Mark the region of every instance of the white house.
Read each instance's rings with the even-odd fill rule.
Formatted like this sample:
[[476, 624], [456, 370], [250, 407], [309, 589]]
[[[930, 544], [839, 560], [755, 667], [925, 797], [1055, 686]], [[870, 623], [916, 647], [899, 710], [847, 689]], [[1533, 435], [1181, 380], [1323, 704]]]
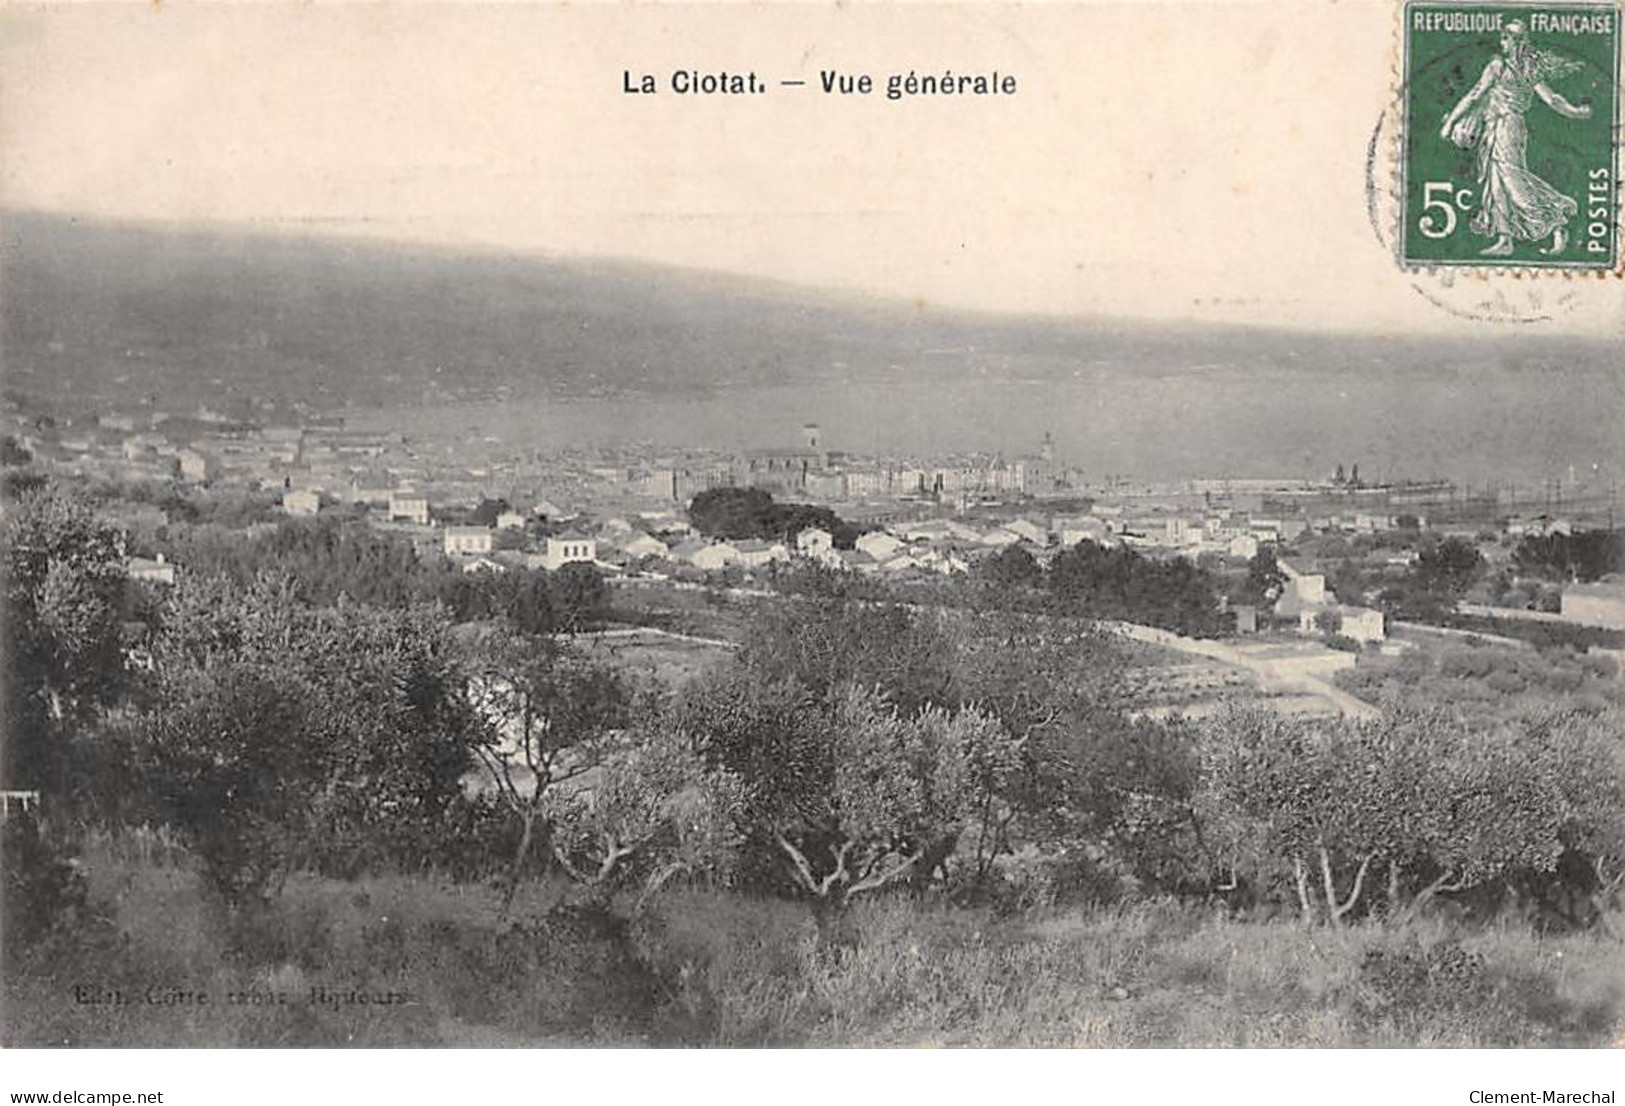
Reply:
[[797, 552], [803, 555], [814, 557], [826, 552], [833, 548], [833, 536], [824, 529], [814, 527], [800, 531], [796, 538], [796, 546]]
[[746, 568], [758, 568], [779, 560], [787, 560], [790, 554], [782, 543], [769, 543], [757, 540], [745, 540], [734, 544], [739, 563]]
[[498, 530], [523, 530], [526, 520], [524, 515], [518, 512], [510, 510], [498, 515], [495, 521]]
[[1060, 544], [1068, 548], [1075, 546], [1078, 542], [1086, 540], [1100, 544], [1105, 544], [1111, 530], [1104, 520], [1091, 517], [1066, 520], [1057, 525]]
[[691, 556], [690, 562], [697, 567], [707, 571], [719, 570], [739, 561], [739, 554], [734, 545], [728, 542], [718, 542], [703, 546]]
[[127, 575], [132, 579], [168, 586], [175, 583], [175, 566], [167, 561], [163, 553], [158, 553], [155, 558], [131, 557], [126, 564]]
[[1289, 597], [1298, 603], [1311, 604], [1322, 604], [1326, 602], [1325, 578], [1323, 574], [1305, 574], [1285, 560], [1277, 560], [1277, 567], [1288, 583], [1282, 598]]
[[466, 526], [452, 526], [446, 528], [443, 534], [443, 551], [450, 556], [479, 556], [488, 555], [492, 549], [493, 532], [486, 527]]
[[1362, 643], [1384, 640], [1386, 636], [1383, 612], [1371, 608], [1344, 606], [1339, 609], [1339, 634]]
[[312, 516], [318, 514], [321, 504], [321, 498], [318, 492], [312, 489], [302, 489], [285, 492], [282, 502], [283, 510], [290, 516]]
[[544, 563], [549, 570], [556, 570], [568, 563], [594, 563], [597, 558], [597, 540], [574, 532], [547, 537], [543, 556]]
[[427, 497], [417, 493], [406, 491], [395, 491], [389, 495], [388, 516], [391, 521], [404, 520], [420, 525], [429, 525], [429, 503]]
[[217, 475], [218, 462], [211, 456], [192, 449], [181, 449], [177, 455], [181, 477], [189, 483], [203, 483]]

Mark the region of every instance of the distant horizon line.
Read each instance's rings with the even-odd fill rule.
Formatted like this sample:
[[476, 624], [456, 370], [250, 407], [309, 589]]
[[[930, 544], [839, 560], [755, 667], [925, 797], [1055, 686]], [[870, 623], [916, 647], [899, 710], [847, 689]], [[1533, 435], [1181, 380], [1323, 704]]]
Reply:
[[352, 228], [367, 221], [335, 217], [285, 217], [270, 223], [201, 219], [187, 220], [81, 212], [0, 203], [0, 235], [11, 236], [5, 225], [15, 220], [48, 222], [89, 231], [123, 232], [209, 241], [263, 241], [320, 248], [353, 247], [385, 253], [408, 253], [453, 261], [502, 260], [539, 265], [597, 267], [631, 275], [644, 272], [692, 282], [728, 285], [730, 294], [742, 291], [758, 301], [789, 305], [819, 306], [881, 314], [930, 314], [966, 322], [1065, 329], [1078, 326], [1198, 333], [1205, 331], [1338, 341], [1384, 339], [1427, 344], [1490, 345], [1564, 343], [1600, 345], [1618, 340], [1605, 335], [1502, 332], [1491, 334], [1446, 333], [1424, 329], [1382, 329], [1330, 324], [1309, 325], [1123, 313], [1006, 310], [953, 303], [932, 304], [900, 293], [804, 282], [728, 269], [689, 265], [613, 253], [579, 253], [539, 247], [518, 247], [476, 238], [461, 242], [350, 230], [321, 234], [311, 228], [326, 224]]

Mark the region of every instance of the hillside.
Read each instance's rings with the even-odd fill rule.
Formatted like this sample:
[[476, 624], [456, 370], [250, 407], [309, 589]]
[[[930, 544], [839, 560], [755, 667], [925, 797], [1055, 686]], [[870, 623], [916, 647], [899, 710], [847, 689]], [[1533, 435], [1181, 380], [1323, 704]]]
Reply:
[[213, 388], [327, 397], [333, 402], [396, 403], [455, 372], [473, 392], [488, 394], [499, 388], [581, 395], [626, 391], [677, 393], [842, 377], [859, 378], [901, 363], [942, 379], [993, 374], [1030, 381], [1104, 366], [1157, 374], [1246, 358], [1257, 367], [1326, 373], [1381, 370], [1413, 361], [1436, 372], [1476, 367], [1604, 366], [1610, 352], [1602, 342], [1539, 340], [1495, 344], [1315, 336], [1227, 327], [1168, 327], [1088, 319], [1067, 321], [968, 315], [691, 271], [613, 263], [477, 254], [347, 240], [175, 231], [14, 214], [4, 223], [4, 346], [12, 384], [103, 396], [133, 389], [203, 398]]
[[[1625, 415], [1625, 385], [1609, 343], [1497, 331], [1481, 340], [1307, 334], [1273, 329], [978, 315], [708, 273], [614, 262], [452, 251], [373, 242], [102, 224], [15, 214], [5, 219], [0, 274], [6, 384], [13, 394], [60, 406], [94, 408], [143, 402], [172, 412], [207, 404], [235, 416], [385, 407], [404, 426], [413, 406], [444, 422], [440, 434], [497, 433], [516, 440], [602, 443], [640, 435], [679, 444], [768, 445], [807, 418], [842, 428], [831, 444], [862, 451], [1030, 448], [1047, 428], [1075, 462], [1105, 472], [1225, 475], [1311, 473], [1363, 458], [1368, 473], [1510, 479], [1622, 461], [1617, 425]], [[478, 401], [489, 411], [460, 423], [449, 413]]]

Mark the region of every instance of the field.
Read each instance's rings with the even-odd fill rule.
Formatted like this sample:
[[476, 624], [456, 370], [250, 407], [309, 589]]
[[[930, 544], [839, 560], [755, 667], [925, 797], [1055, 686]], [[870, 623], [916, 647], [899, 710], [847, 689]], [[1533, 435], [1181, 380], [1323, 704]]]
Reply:
[[1166, 902], [998, 913], [909, 898], [874, 899], [854, 906], [843, 940], [822, 940], [803, 905], [693, 889], [673, 889], [630, 924], [626, 902], [610, 913], [547, 882], [526, 887], [508, 922], [498, 921], [495, 891], [420, 877], [370, 878], [352, 883], [294, 875], [275, 905], [230, 919], [207, 906], [188, 867], [134, 859], [104, 844], [85, 856], [94, 921], [6, 978], [4, 1041], [12, 1046], [254, 1046], [813, 1045], [1244, 1046], [1600, 1046], [1620, 1042], [1625, 948], [1600, 935], [1537, 937], [1521, 925], [1473, 927], [1439, 916], [1396, 927], [1303, 928], [1290, 918], [1237, 918], [1219, 909]]
[[708, 670], [731, 654], [731, 648], [721, 641], [674, 633], [652, 628], [635, 628], [576, 635], [573, 640], [590, 658], [619, 672], [629, 680], [639, 683], [653, 683], [675, 688]]
[[1623, 701], [1619, 662], [1607, 653], [1581, 653], [1561, 647], [1544, 649], [1513, 647], [1465, 634], [1455, 636], [1406, 630], [1396, 638], [1406, 649], [1395, 657], [1362, 652], [1355, 668], [1338, 674], [1337, 682], [1343, 689], [1372, 702], [1398, 702], [1439, 706], [1474, 716], [1491, 717], [1546, 705], [1561, 704], [1596, 714]]

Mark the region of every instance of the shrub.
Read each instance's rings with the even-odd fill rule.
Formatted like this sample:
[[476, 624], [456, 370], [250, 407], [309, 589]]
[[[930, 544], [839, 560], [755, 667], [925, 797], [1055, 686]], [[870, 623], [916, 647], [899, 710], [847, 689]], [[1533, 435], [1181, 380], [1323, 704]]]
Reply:
[[83, 919], [86, 906], [86, 884], [61, 843], [52, 839], [31, 812], [7, 816], [3, 823], [3, 843], [0, 847], [0, 866], [3, 870], [3, 892], [0, 896], [0, 932], [5, 939], [0, 943], [8, 969], [56, 939], [72, 934]]
[[1461, 892], [1519, 872], [1557, 873], [1566, 854], [1578, 853], [1611, 870], [1625, 855], [1625, 794], [1616, 734], [1570, 711], [1556, 711], [1503, 722], [1491, 729], [1470, 728], [1443, 713], [1410, 713], [1367, 724], [1291, 722], [1269, 715], [1237, 712], [1204, 729], [1203, 776], [1195, 807], [1202, 837], [1219, 874], [1295, 895], [1302, 914], [1335, 924], [1346, 915], [1370, 911], [1378, 897], [1377, 878], [1385, 877], [1387, 913], [1413, 913], [1439, 893]]

